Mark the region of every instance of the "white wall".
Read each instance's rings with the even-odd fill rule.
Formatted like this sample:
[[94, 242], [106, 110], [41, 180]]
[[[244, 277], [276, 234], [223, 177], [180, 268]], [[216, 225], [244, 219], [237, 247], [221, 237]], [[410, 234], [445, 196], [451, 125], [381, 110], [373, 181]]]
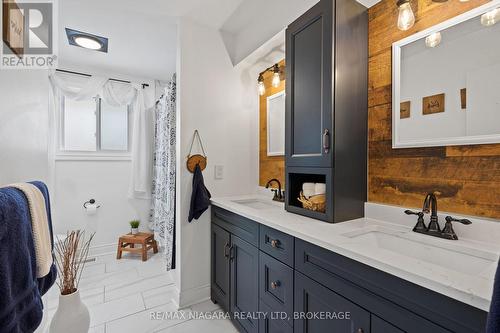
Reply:
[[47, 71], [37, 70], [3, 70], [0, 75], [0, 186], [15, 182], [21, 182], [38, 179], [48, 181], [47, 147], [48, 143], [48, 91], [40, 87], [48, 87]]
[[262, 45], [317, 3], [320, 0], [253, 0], [251, 1], [244, 1], [224, 24], [221, 28], [223, 38], [233, 63], [235, 65], [250, 55]]
[[[256, 131], [255, 115], [244, 107], [240, 74], [232, 65], [219, 32], [215, 29], [205, 27], [183, 18], [179, 24], [178, 83], [179, 130], [178, 135], [179, 144], [177, 193], [178, 205], [177, 223], [178, 277], [177, 286], [180, 291], [179, 305], [183, 307], [209, 297], [210, 271], [210, 211], [205, 212], [199, 220], [194, 220], [191, 224], [187, 221], [190, 203], [192, 174], [184, 167], [194, 129], [199, 130], [208, 158], [207, 168], [204, 172], [205, 183], [213, 196], [226, 196], [253, 192], [256, 186]], [[214, 165], [224, 165], [224, 180], [214, 180]]]

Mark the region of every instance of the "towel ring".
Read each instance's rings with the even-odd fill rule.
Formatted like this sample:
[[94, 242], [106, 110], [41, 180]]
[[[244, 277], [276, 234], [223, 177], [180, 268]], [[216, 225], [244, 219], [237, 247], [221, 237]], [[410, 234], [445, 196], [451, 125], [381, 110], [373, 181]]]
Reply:
[[[95, 204], [96, 200], [95, 202], [95, 199], [90, 199], [90, 200], [84, 203], [83, 206], [86, 210], [87, 209], [87, 205], [90, 204]], [[99, 205], [95, 208], [100, 208], [100, 205]]]

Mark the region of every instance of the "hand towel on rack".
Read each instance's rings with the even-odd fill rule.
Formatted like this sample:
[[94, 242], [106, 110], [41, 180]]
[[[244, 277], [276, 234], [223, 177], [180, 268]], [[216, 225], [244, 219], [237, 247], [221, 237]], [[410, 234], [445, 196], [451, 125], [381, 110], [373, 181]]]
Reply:
[[490, 310], [488, 314], [486, 333], [496, 333], [500, 332], [500, 262], [496, 273], [492, 298], [490, 306]]
[[32, 234], [32, 229], [28, 202], [22, 192], [14, 188], [0, 188], [0, 320], [0, 332], [33, 332], [39, 325], [43, 316], [43, 308], [36, 277], [35, 249]]
[[197, 219], [209, 208], [211, 195], [204, 183], [203, 175], [199, 164], [197, 164], [194, 171], [193, 180], [193, 186], [191, 199], [190, 210], [188, 220], [190, 223], [193, 219]]
[[33, 239], [35, 248], [36, 262], [36, 270], [37, 278], [42, 278], [49, 274], [53, 263], [52, 251], [47, 212], [45, 203], [45, 199], [41, 191], [34, 185], [26, 183], [17, 183], [9, 185], [23, 192], [27, 199], [31, 216], [31, 220]]
[[[50, 201], [50, 197], [48, 188], [44, 182], [38, 181], [33, 181], [29, 183], [35, 186], [40, 190], [44, 197], [47, 215], [49, 232], [50, 234], [51, 245], [52, 257], [54, 256], [54, 240], [52, 224], [51, 208]], [[42, 296], [52, 287], [55, 282], [57, 278], [57, 266], [53, 260], [50, 270], [49, 274], [41, 278], [38, 278], [38, 285], [40, 293]]]

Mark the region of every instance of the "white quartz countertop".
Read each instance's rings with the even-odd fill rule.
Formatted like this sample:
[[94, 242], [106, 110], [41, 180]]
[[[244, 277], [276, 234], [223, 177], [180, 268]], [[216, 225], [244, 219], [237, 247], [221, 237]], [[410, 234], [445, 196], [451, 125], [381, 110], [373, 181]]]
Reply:
[[[500, 222], [473, 220], [473, 224], [467, 229], [460, 226], [454, 227], [461, 240], [451, 241], [411, 232], [416, 220], [403, 214], [404, 209], [381, 205], [367, 204], [365, 213], [367, 217], [340, 223], [332, 224], [284, 211], [283, 204], [272, 202], [269, 198], [256, 195], [245, 196], [214, 198], [212, 204], [326, 249], [452, 298], [485, 311], [489, 311], [495, 273], [500, 252], [498, 241], [500, 234]], [[378, 230], [389, 230], [404, 240], [408, 239], [408, 246], [405, 246], [406, 255], [399, 253], [398, 249], [391, 251], [389, 242], [380, 246], [370, 241], [360, 241], [355, 235]], [[443, 267], [432, 253], [426, 256], [427, 245], [441, 248], [439, 254], [449, 256], [450, 267]], [[246, 200], [259, 200], [265, 204], [255, 206], [241, 204]], [[480, 232], [488, 235], [477, 236]], [[470, 260], [470, 264], [465, 264]]]

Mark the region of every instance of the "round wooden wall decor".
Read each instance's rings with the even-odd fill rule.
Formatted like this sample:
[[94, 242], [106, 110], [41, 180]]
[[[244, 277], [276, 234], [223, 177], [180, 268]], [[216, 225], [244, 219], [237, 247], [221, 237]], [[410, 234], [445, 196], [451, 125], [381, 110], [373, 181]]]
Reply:
[[187, 161], [187, 169], [192, 173], [194, 173], [195, 168], [197, 164], [199, 164], [202, 172], [206, 167], [207, 163], [207, 159], [205, 156], [198, 154], [197, 154], [189, 157]]

